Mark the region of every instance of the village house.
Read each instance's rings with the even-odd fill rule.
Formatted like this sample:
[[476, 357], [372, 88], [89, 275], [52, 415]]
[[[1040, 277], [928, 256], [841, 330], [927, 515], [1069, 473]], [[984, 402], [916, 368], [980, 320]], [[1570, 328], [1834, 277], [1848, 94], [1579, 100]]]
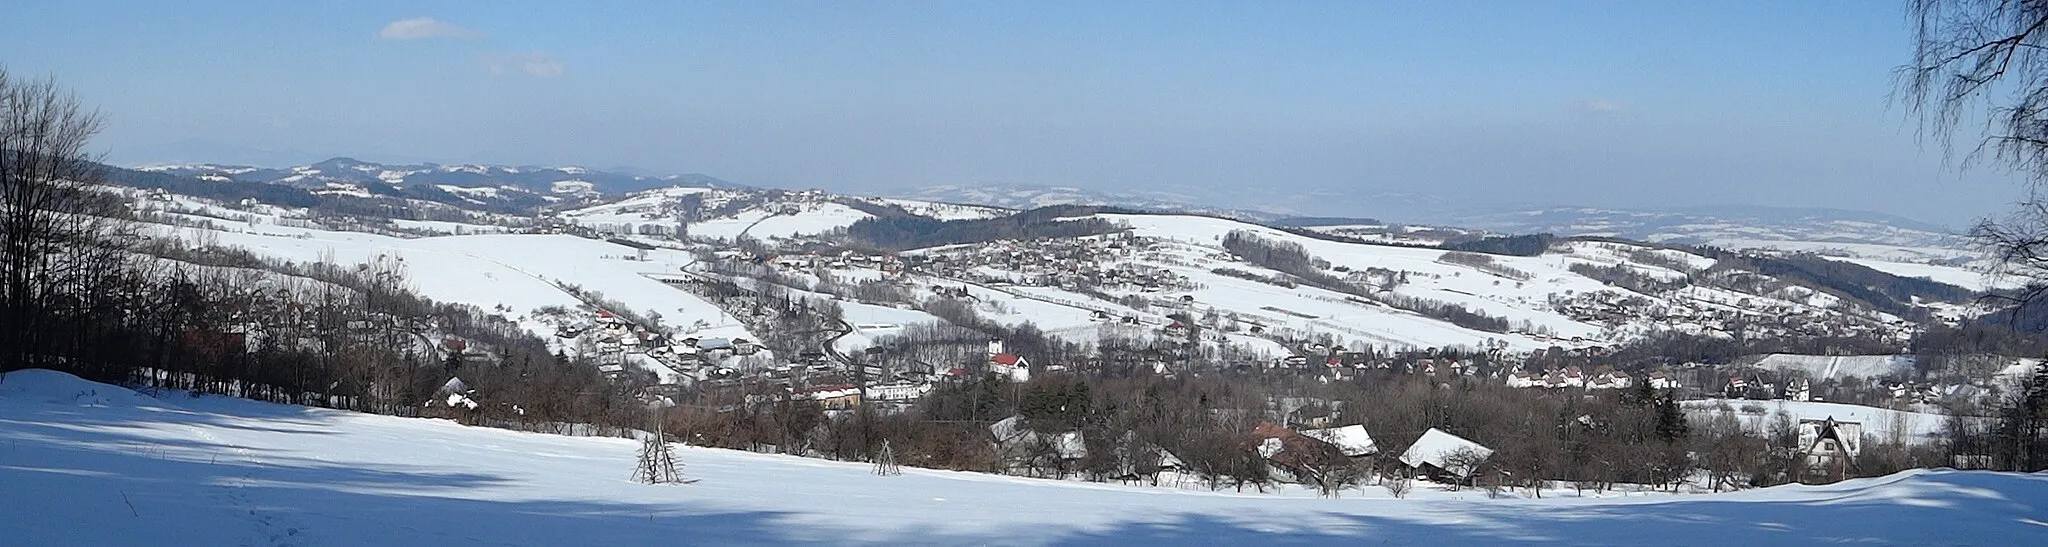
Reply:
[[1340, 427], [1313, 429], [1304, 429], [1299, 431], [1302, 435], [1328, 443], [1336, 448], [1346, 457], [1358, 461], [1371, 457], [1379, 452], [1376, 444], [1363, 425], [1355, 424]]
[[1838, 421], [1831, 417], [1823, 419], [1802, 419], [1798, 425], [1798, 445], [1810, 469], [1839, 477], [1845, 477], [1847, 468], [1854, 465], [1853, 459], [1860, 454], [1862, 427], [1859, 422]]
[[1326, 441], [1304, 435], [1299, 432], [1268, 422], [1261, 422], [1252, 430], [1252, 437], [1257, 440], [1256, 450], [1258, 454], [1272, 464], [1282, 480], [1296, 482], [1313, 477], [1323, 463], [1317, 455], [1326, 451], [1342, 451]]
[[932, 390], [932, 385], [926, 382], [896, 381], [867, 386], [868, 398], [875, 401], [884, 402], [912, 402], [921, 398]]
[[476, 411], [480, 405], [473, 398], [476, 392], [458, 377], [452, 377], [440, 386], [431, 398], [422, 405], [421, 415], [427, 417], [452, 419], [464, 423], [470, 423], [478, 417]]
[[1510, 388], [1530, 388], [1549, 387], [1545, 379], [1547, 375], [1541, 373], [1525, 371], [1516, 371], [1508, 376], [1506, 380], [1506, 386]]
[[1029, 363], [1026, 359], [1018, 355], [1010, 353], [1001, 353], [990, 356], [989, 366], [992, 373], [1018, 383], [1029, 381], [1031, 375]]
[[1631, 377], [1619, 371], [1608, 371], [1603, 373], [1595, 374], [1586, 384], [1587, 390], [1618, 389], [1624, 389], [1630, 387], [1633, 383]]
[[840, 410], [851, 409], [860, 405], [861, 399], [861, 391], [859, 387], [849, 384], [834, 384], [809, 387], [794, 390], [790, 393], [792, 399], [817, 401], [821, 406], [829, 410]]
[[1461, 482], [1469, 479], [1478, 466], [1491, 456], [1492, 450], [1479, 444], [1436, 428], [1430, 428], [1402, 454], [1399, 461], [1418, 472], [1437, 479], [1448, 479]]
[[1286, 421], [1290, 427], [1322, 428], [1329, 427], [1338, 417], [1338, 412], [1328, 405], [1322, 404], [1312, 404], [1302, 406], [1288, 413]]
[[1648, 379], [1651, 389], [1656, 390], [1680, 389], [1680, 384], [1675, 376], [1669, 372], [1657, 371], [1650, 374]]
[[[1046, 464], [1060, 465], [1085, 458], [1088, 454], [1084, 437], [1080, 431], [1070, 431], [1050, 435], [1033, 431], [1021, 415], [1014, 415], [990, 425], [989, 430], [994, 440], [996, 451], [1006, 467], [1020, 467], [1034, 473], [1046, 471], [1040, 467]], [[1041, 456], [1051, 456], [1056, 462], [1041, 461]]]

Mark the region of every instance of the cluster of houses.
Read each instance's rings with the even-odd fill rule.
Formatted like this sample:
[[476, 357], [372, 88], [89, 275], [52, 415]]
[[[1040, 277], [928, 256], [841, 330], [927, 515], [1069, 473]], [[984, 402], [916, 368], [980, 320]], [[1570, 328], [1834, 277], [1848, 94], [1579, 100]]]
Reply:
[[904, 273], [904, 263], [894, 254], [876, 254], [857, 252], [850, 249], [834, 252], [821, 252], [815, 251], [762, 256], [734, 256], [739, 259], [773, 267], [789, 273], [801, 274], [811, 272], [818, 268], [826, 268], [838, 270], [849, 269], [869, 269], [881, 271], [885, 276], [895, 276]]
[[[1305, 422], [1295, 423], [1304, 415], [1289, 412], [1289, 426], [1271, 421], [1258, 421], [1247, 434], [1251, 447], [1269, 466], [1280, 481], [1310, 483], [1329, 472], [1332, 465], [1371, 471], [1381, 448], [1362, 424], [1333, 425], [1334, 411], [1310, 415]], [[993, 447], [1009, 472], [1030, 475], [1050, 475], [1089, 456], [1087, 440], [1083, 431], [1036, 431], [1023, 415], [1008, 417], [989, 426]], [[1466, 482], [1493, 451], [1487, 447], [1433, 427], [1422, 434], [1397, 460], [1412, 473], [1447, 482]], [[1158, 446], [1136, 447], [1129, 441], [1133, 433], [1125, 432], [1125, 442], [1116, 443], [1118, 471], [1112, 477], [1121, 480], [1157, 480], [1157, 474], [1183, 471], [1183, 459]]]
[[[1511, 388], [1583, 389], [1590, 390], [1623, 389], [1634, 386], [1634, 379], [1625, 372], [1609, 369], [1588, 374], [1580, 366], [1569, 366], [1546, 371], [1518, 371], [1508, 375], [1506, 385]], [[1680, 385], [1674, 374], [1662, 371], [1649, 373], [1646, 379], [1650, 388], [1658, 390], [1677, 389]]]
[[1127, 260], [1143, 250], [1159, 244], [1153, 238], [1122, 234], [1098, 237], [994, 241], [924, 251], [904, 258], [906, 269], [914, 273], [994, 285], [1048, 286], [1071, 290], [1126, 290], [1152, 293], [1182, 290], [1193, 287], [1189, 279], [1168, 269], [1139, 265]]
[[1727, 301], [1706, 300], [1670, 293], [1666, 303], [1659, 303], [1638, 295], [1605, 290], [1550, 295], [1549, 302], [1552, 309], [1576, 321], [1614, 327], [1645, 319], [1661, 325], [1675, 325], [1699, 331], [1732, 334], [1739, 329], [1743, 335], [1754, 337], [1860, 337], [1904, 340], [1911, 335], [1912, 325], [1903, 319], [1867, 317], [1762, 297], [1743, 297]]
[[625, 374], [627, 356], [643, 356], [654, 360], [669, 369], [699, 380], [708, 379], [718, 369], [715, 365], [729, 357], [754, 355], [762, 349], [760, 345], [743, 338], [710, 338], [688, 337], [673, 339], [667, 334], [646, 328], [608, 311], [598, 309], [589, 320], [557, 325], [556, 336], [565, 339], [588, 337], [594, 341], [604, 364], [600, 364], [601, 371], [612, 376]]
[[1813, 401], [1829, 400], [1840, 402], [1871, 404], [1885, 403], [1934, 404], [1967, 402], [1976, 403], [1993, 392], [1989, 388], [1975, 384], [1895, 380], [1862, 384], [1860, 391], [1848, 391], [1838, 384], [1819, 384], [1803, 376], [1788, 376], [1769, 369], [1750, 367], [1729, 371], [1719, 387], [1719, 396], [1731, 399]]

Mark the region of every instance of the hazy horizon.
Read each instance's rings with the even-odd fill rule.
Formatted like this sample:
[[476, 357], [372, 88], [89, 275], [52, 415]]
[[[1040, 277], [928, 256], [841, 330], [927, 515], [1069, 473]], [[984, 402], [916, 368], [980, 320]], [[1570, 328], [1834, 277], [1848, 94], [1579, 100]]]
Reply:
[[181, 6], [81, 2], [24, 6], [0, 23], [0, 63], [18, 77], [52, 77], [106, 114], [108, 126], [94, 147], [120, 165], [174, 161], [284, 165], [343, 156], [369, 161], [567, 165], [709, 175], [749, 185], [848, 191], [977, 184], [1067, 186], [1103, 190], [1253, 187], [1270, 194], [1358, 195], [1406, 191], [1477, 204], [1523, 203], [1659, 209], [1730, 204], [1869, 210], [1950, 226], [2005, 213], [2025, 189], [1996, 169], [1958, 171], [1939, 146], [1918, 141], [1910, 114], [1889, 102], [1891, 70], [1909, 56], [1906, 19], [1893, 3], [1654, 5], [1604, 1], [1561, 5], [1479, 2], [1452, 5], [1084, 3], [669, 4], [561, 5], [223, 2]]

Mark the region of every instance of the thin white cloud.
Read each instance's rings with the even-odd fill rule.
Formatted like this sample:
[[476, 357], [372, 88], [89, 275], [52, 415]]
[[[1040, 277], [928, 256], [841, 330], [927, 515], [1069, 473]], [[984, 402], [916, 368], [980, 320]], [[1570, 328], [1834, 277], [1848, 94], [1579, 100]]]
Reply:
[[499, 76], [516, 73], [537, 78], [551, 78], [563, 76], [566, 65], [545, 53], [536, 51], [531, 53], [484, 57], [483, 64], [490, 74]]
[[426, 17], [398, 19], [386, 25], [379, 32], [379, 37], [388, 40], [418, 40], [440, 38], [458, 38], [465, 39], [482, 37], [481, 33], [450, 23]]

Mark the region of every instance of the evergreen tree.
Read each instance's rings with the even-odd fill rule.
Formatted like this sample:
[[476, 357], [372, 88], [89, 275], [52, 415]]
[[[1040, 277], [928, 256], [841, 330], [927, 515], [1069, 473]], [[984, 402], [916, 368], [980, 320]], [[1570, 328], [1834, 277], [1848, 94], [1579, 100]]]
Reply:
[[1657, 422], [1656, 433], [1659, 438], [1667, 443], [1674, 443], [1689, 436], [1689, 424], [1682, 410], [1673, 395], [1668, 391], [1656, 400], [1656, 410]]

